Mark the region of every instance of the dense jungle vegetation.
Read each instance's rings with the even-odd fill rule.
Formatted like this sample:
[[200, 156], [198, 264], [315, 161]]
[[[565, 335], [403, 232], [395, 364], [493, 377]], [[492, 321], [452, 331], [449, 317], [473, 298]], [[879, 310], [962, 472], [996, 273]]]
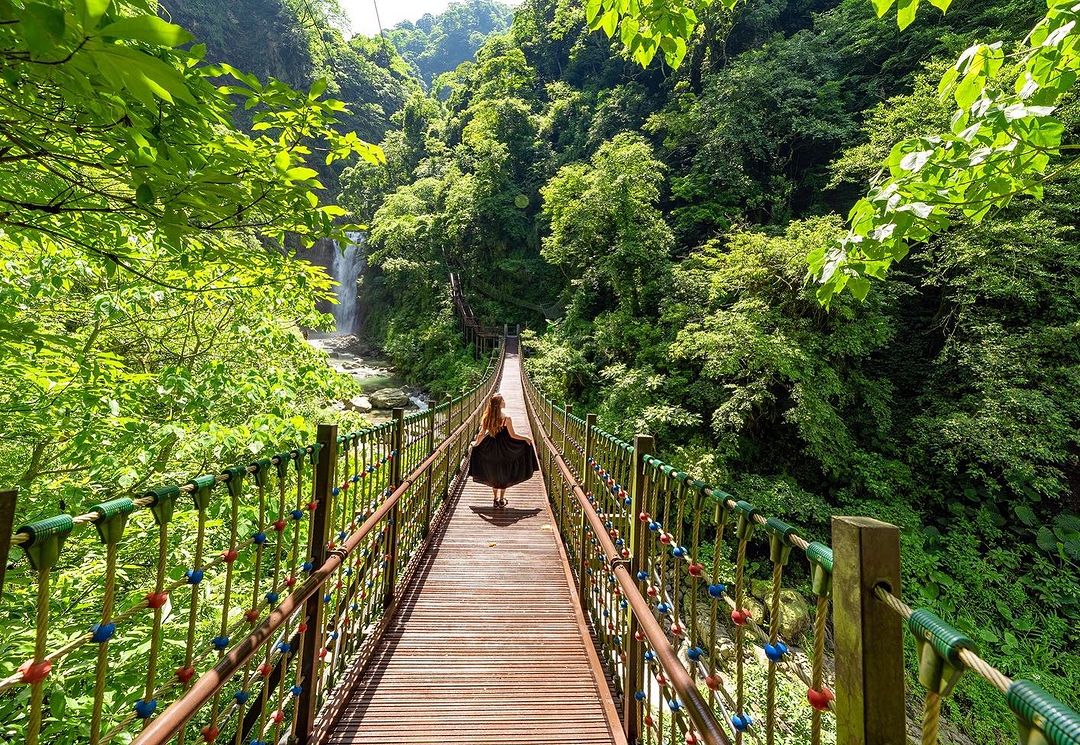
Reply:
[[[627, 438], [638, 431], [656, 435], [665, 458], [824, 538], [831, 513], [868, 514], [902, 525], [906, 592], [974, 636], [998, 665], [1031, 676], [1075, 706], [1080, 688], [1080, 500], [1080, 250], [1080, 181], [1064, 162], [1039, 199], [1023, 198], [943, 224], [900, 224], [926, 238], [886, 275], [870, 260], [839, 296], [808, 277], [808, 263], [845, 237], [844, 218], [900, 140], [948, 132], [956, 101], [937, 87], [959, 54], [979, 40], [1009, 55], [1046, 10], [1033, 2], [956, 0], [945, 15], [925, 6], [904, 31], [864, 0], [770, 0], [707, 8], [676, 69], [657, 60], [643, 68], [623, 47], [622, 31], [611, 41], [588, 27], [610, 23], [612, 3], [527, 0], [516, 12], [509, 33], [489, 38], [474, 59], [438, 79], [432, 96], [413, 95], [405, 104], [401, 125], [382, 142], [388, 163], [356, 165], [343, 176], [345, 203], [372, 226], [368, 298], [379, 310], [369, 331], [417, 369], [428, 369], [415, 339], [429, 332], [448, 267], [466, 276], [474, 303], [492, 320], [519, 320], [530, 326], [528, 365], [548, 394], [599, 414], [601, 425]], [[950, 719], [978, 742], [1007, 742], [1013, 723], [989, 688], [963, 681]], [[1063, 101], [1056, 135], [1074, 143], [1079, 117], [1074, 96]], [[915, 148], [916, 158], [939, 159], [932, 144]], [[998, 196], [1016, 187], [998, 170]]]
[[[460, 389], [477, 370], [460, 346], [446, 288], [448, 270], [462, 273], [477, 311], [493, 321], [526, 324], [529, 369], [547, 393], [599, 414], [601, 425], [621, 436], [654, 434], [664, 458], [825, 540], [831, 514], [867, 514], [902, 526], [906, 597], [952, 620], [979, 641], [988, 659], [1080, 708], [1080, 181], [1076, 168], [1075, 33], [1041, 35], [1035, 47], [1073, 49], [1051, 81], [1016, 74], [1025, 37], [1047, 10], [1032, 0], [955, 0], [954, 4], [849, 0], [763, 0], [662, 3], [663, 22], [636, 28], [614, 0], [526, 0], [514, 11], [476, 0], [372, 38], [347, 36], [333, 0], [82, 0], [0, 1], [0, 484], [20, 485], [19, 521], [94, 503], [166, 476], [184, 477], [275, 444], [309, 440], [317, 420], [357, 424], [356, 414], [327, 411], [327, 403], [356, 391], [303, 342], [300, 329], [325, 327], [330, 278], [304, 258], [304, 248], [367, 225], [370, 269], [361, 280], [368, 335], [408, 377], [438, 392]], [[997, 696], [969, 675], [947, 707], [958, 740], [1003, 743], [1015, 739], [1015, 723]], [[957, 106], [971, 110], [986, 87], [1005, 108], [953, 116]], [[27, 597], [29, 582], [11, 574], [5, 592]], [[885, 198], [860, 200], [875, 177]], [[71, 681], [69, 712], [82, 705]]]

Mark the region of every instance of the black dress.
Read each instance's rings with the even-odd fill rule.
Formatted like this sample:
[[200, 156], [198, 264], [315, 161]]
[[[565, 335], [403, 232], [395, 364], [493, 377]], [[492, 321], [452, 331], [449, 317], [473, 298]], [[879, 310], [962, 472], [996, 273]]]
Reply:
[[504, 425], [495, 435], [489, 435], [473, 448], [468, 473], [475, 481], [497, 489], [504, 489], [528, 480], [539, 467], [534, 449], [530, 443], [512, 437]]

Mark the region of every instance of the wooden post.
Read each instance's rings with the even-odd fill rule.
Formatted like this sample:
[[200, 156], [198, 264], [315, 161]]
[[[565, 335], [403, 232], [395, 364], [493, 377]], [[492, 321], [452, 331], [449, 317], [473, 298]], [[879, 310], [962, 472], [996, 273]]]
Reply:
[[[304, 614], [308, 627], [300, 663], [302, 692], [297, 703], [296, 730], [299, 745], [308, 745], [318, 710], [319, 651], [324, 647], [325, 622], [324, 605], [322, 601], [323, 591], [313, 594], [306, 602]], [[338, 454], [336, 425], [319, 424], [317, 431], [317, 442], [321, 445], [314, 475], [315, 510], [311, 514], [308, 548], [308, 557], [316, 569], [326, 561], [329, 538], [332, 490], [336, 479], [336, 465]]]
[[906, 745], [905, 718], [903, 633], [901, 617], [874, 596], [874, 587], [884, 583], [895, 595], [900, 593], [900, 564], [899, 529], [895, 526], [869, 518], [835, 516], [832, 520], [832, 540], [834, 555], [833, 593], [833, 613], [835, 645], [837, 745]]
[[9, 559], [10, 545], [12, 534], [18, 490], [0, 491], [0, 596], [2, 596], [5, 572]]
[[[633, 577], [641, 570], [647, 570], [647, 558], [643, 523], [637, 519], [645, 504], [645, 457], [655, 452], [654, 439], [650, 436], [636, 435], [634, 439], [633, 472], [629, 491], [631, 500], [628, 543], [631, 556], [629, 569]], [[635, 698], [635, 693], [644, 689], [644, 643], [636, 639], [639, 629], [639, 621], [631, 612], [628, 616], [628, 627], [624, 641], [627, 653], [623, 694], [623, 721], [626, 738], [629, 743], [637, 742], [641, 731], [641, 708]]]
[[[399, 527], [400, 515], [400, 498], [394, 505], [389, 513], [390, 527], [387, 551], [388, 557], [385, 577], [386, 581], [384, 595], [384, 608], [389, 607], [394, 599], [397, 574]], [[402, 483], [401, 465], [404, 455], [404, 408], [395, 408], [392, 412], [393, 427], [391, 448], [393, 455], [390, 461], [389, 489], [394, 490]]]

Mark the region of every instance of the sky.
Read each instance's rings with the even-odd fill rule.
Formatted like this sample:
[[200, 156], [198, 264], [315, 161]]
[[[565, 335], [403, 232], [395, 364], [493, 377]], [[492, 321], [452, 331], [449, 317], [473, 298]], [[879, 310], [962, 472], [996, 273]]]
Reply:
[[[378, 6], [378, 15], [381, 20], [383, 28], [389, 28], [404, 20], [416, 21], [426, 13], [439, 14], [451, 4], [451, 0], [339, 0], [341, 6], [350, 19], [353, 32], [368, 35], [378, 34], [379, 27], [376, 18], [375, 7], [376, 1]], [[502, 0], [509, 5], [517, 5], [519, 0]]]

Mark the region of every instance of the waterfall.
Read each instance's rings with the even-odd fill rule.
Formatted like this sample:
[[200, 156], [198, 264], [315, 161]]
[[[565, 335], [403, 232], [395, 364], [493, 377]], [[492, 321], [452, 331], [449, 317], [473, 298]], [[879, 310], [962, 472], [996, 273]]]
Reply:
[[332, 276], [338, 284], [335, 290], [338, 302], [332, 309], [337, 332], [347, 334], [356, 333], [358, 320], [357, 297], [358, 279], [364, 268], [366, 257], [363, 248], [367, 237], [361, 233], [348, 233], [351, 242], [342, 249], [336, 242], [331, 268]]

